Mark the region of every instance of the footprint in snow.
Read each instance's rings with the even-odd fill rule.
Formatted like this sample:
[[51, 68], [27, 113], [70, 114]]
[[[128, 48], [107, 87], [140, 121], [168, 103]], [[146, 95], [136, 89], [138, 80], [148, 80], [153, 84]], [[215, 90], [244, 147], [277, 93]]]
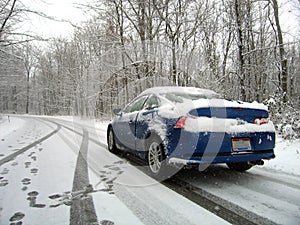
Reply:
[[25, 214], [21, 212], [17, 212], [8, 220], [13, 223], [10, 223], [10, 225], [21, 225], [23, 224], [21, 220], [25, 217]]
[[24, 191], [25, 191], [29, 188], [27, 186], [23, 186], [21, 190]]
[[117, 161], [112, 164], [121, 164], [119, 165], [123, 164], [126, 164], [127, 162], [123, 160], [119, 160], [121, 161]]
[[38, 170], [37, 168], [34, 168], [30, 170], [31, 173], [35, 175], [37, 174]]
[[35, 153], [36, 152], [31, 152], [28, 156], [28, 157], [32, 157]]
[[18, 164], [18, 162], [14, 162], [10, 165], [13, 166], [17, 166]]
[[84, 199], [90, 197], [89, 194], [102, 191], [111, 191], [107, 189], [101, 189], [95, 190], [91, 184], [90, 184], [86, 186], [81, 190], [73, 192], [65, 192], [61, 194], [54, 194], [48, 197], [51, 199], [57, 201], [57, 204], [54, 204], [50, 205], [50, 208], [54, 208], [64, 205], [70, 206], [71, 205], [73, 200], [78, 199]]
[[15, 222], [8, 224], [11, 225], [22, 225], [24, 223], [21, 221], [17, 221], [19, 222]]
[[29, 201], [29, 205], [30, 207], [39, 208], [43, 208], [47, 206], [44, 204], [40, 204], [36, 203], [37, 197], [40, 194], [36, 191], [31, 191], [33, 192], [30, 192], [27, 194], [28, 196], [27, 200]]
[[4, 175], [8, 174], [9, 170], [6, 168], [5, 167], [1, 173], [3, 175]]
[[100, 223], [100, 225], [114, 225], [114, 222], [107, 220], [102, 220]]
[[4, 187], [4, 186], [8, 185], [8, 180], [4, 179], [1, 179], [0, 182], [0, 187]]
[[96, 187], [101, 184], [103, 184], [106, 188], [109, 191], [106, 191], [110, 194], [114, 194], [113, 190], [114, 182], [124, 171], [118, 166], [115, 164], [122, 164], [126, 163], [123, 161], [118, 161], [114, 163], [112, 164], [114, 165], [106, 165], [104, 166], [105, 170], [103, 170], [99, 171], [100, 175], [98, 176], [101, 178], [99, 182], [95, 185]]
[[25, 178], [21, 181], [23, 185], [30, 185], [31, 183], [31, 179], [29, 178]]
[[25, 162], [25, 168], [29, 168], [29, 167], [31, 164], [31, 162]]

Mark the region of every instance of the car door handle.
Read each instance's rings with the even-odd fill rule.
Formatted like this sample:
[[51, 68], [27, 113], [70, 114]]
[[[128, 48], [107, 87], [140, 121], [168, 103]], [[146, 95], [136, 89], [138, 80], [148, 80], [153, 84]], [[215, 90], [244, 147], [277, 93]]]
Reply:
[[133, 124], [134, 122], [135, 121], [131, 120], [130, 119], [129, 124]]

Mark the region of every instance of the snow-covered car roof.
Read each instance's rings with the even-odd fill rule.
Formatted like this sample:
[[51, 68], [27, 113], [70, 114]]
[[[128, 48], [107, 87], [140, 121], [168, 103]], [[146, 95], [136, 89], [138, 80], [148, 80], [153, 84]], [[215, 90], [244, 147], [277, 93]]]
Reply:
[[186, 99], [182, 102], [177, 102], [175, 105], [178, 111], [179, 111], [183, 114], [194, 108], [218, 107], [224, 107], [243, 108], [258, 109], [268, 111], [268, 107], [261, 103], [255, 101], [251, 103], [247, 102], [238, 101], [230, 100], [223, 99], [219, 94], [211, 90], [198, 88], [194, 87], [189, 87], [167, 86], [163, 86], [157, 87], [150, 88], [141, 93], [141, 95], [151, 94], [155, 94], [162, 95], [170, 93], [179, 93], [193, 95], [201, 95], [206, 96], [209, 98], [190, 99]]
[[217, 93], [211, 90], [198, 88], [192, 87], [187, 87], [169, 86], [163, 86], [159, 87], [156, 87], [150, 88], [141, 93], [141, 95], [150, 94], [159, 94], [172, 93], [176, 92], [177, 93], [187, 93], [192, 94], [211, 95], [218, 95]]

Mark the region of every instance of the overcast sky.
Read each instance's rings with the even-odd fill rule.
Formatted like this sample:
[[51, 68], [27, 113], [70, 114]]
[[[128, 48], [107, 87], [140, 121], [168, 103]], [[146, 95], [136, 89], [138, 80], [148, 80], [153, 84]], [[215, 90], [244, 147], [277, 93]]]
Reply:
[[[23, 2], [32, 10], [42, 12], [47, 15], [51, 17], [55, 18], [59, 20], [65, 20], [70, 21], [74, 24], [78, 24], [88, 18], [81, 9], [78, 9], [78, 4], [84, 4], [88, 1], [80, 0], [27, 0]], [[73, 31], [73, 27], [69, 23], [65, 22], [61, 22], [53, 21], [40, 17], [36, 15], [30, 15], [29, 18], [23, 26], [22, 29], [32, 32], [36, 33], [45, 37], [51, 37], [55, 36], [70, 37]]]
[[[76, 7], [79, 4], [86, 4], [88, 0], [27, 0], [23, 2], [25, 3], [30, 9], [40, 11], [52, 17], [63, 20], [67, 20], [72, 21], [73, 24], [78, 24], [82, 21], [86, 20], [88, 15], [84, 14], [84, 12]], [[58, 22], [52, 21], [36, 16], [31, 15], [30, 18], [31, 21], [28, 21], [23, 25], [22, 30], [29, 31], [36, 33], [45, 37], [59, 37], [57, 36], [67, 37], [67, 38], [72, 36], [73, 28], [71, 25], [65, 22]], [[291, 33], [293, 35], [299, 34], [300, 29], [299, 16], [298, 18], [294, 15], [298, 14], [300, 17], [300, 0], [278, 0], [281, 5], [280, 11], [281, 13], [281, 23], [284, 31]], [[295, 4], [299, 4], [298, 11], [292, 6], [291, 1]]]

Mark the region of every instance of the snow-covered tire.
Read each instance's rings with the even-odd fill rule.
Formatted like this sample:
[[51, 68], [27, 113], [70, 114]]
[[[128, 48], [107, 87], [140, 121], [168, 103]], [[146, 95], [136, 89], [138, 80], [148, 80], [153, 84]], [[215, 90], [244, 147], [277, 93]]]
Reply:
[[147, 161], [148, 166], [150, 174], [152, 177], [161, 181], [162, 180], [169, 178], [176, 173], [176, 172], [173, 167], [168, 166], [166, 162], [165, 149], [164, 145], [161, 139], [156, 135], [151, 135], [149, 139], [146, 141]]
[[115, 137], [112, 127], [110, 127], [112, 126], [108, 127], [107, 134], [107, 140], [108, 150], [113, 153], [118, 153], [118, 149], [115, 142]]
[[239, 171], [239, 172], [243, 172], [250, 169], [253, 166], [247, 162], [238, 162], [236, 163], [226, 163], [228, 167], [232, 170]]

